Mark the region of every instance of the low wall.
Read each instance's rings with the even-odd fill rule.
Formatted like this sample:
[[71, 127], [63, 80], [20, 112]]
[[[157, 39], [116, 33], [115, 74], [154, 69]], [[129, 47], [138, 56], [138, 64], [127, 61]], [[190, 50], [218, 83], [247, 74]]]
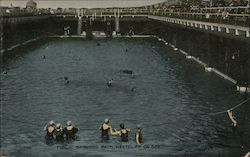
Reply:
[[181, 48], [189, 54], [198, 58], [210, 66], [215, 68], [230, 76], [236, 80], [240, 83], [242, 82], [246, 82], [250, 83], [250, 44], [249, 39], [245, 38], [244, 39], [238, 38], [233, 37], [235, 36], [223, 36], [218, 33], [214, 33], [182, 27], [161, 22], [156, 22], [155, 20], [155, 24], [159, 27], [155, 30], [155, 34], [161, 37], [174, 45], [178, 48]]

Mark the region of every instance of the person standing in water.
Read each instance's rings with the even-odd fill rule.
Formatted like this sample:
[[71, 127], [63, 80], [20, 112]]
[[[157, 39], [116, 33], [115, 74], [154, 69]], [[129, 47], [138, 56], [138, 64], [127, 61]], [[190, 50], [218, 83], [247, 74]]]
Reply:
[[120, 125], [120, 129], [121, 128], [119, 131], [115, 131], [117, 132], [115, 133], [121, 137], [121, 141], [124, 142], [128, 142], [129, 140], [129, 135], [130, 129], [125, 128], [125, 126], [122, 122]]
[[105, 118], [104, 122], [99, 128], [99, 129], [101, 132], [101, 136], [103, 140], [109, 140], [109, 133], [112, 135], [116, 135], [115, 132], [113, 132], [111, 125], [109, 123], [109, 119], [107, 118]]
[[244, 146], [246, 143], [244, 135], [244, 133], [237, 122], [235, 116], [233, 115], [233, 111], [231, 110], [227, 110], [228, 117], [229, 117], [232, 122], [232, 130], [233, 132], [239, 140], [239, 145], [240, 143], [241, 148], [244, 148]]
[[135, 136], [135, 140], [137, 145], [143, 144], [142, 143], [142, 132], [141, 131], [142, 129], [140, 125], [139, 126], [138, 124], [137, 129]]
[[52, 119], [44, 128], [44, 129], [46, 132], [46, 139], [53, 139], [53, 136], [55, 131], [56, 125], [55, 127], [55, 123]]
[[64, 132], [63, 128], [62, 128], [60, 123], [56, 124], [56, 129], [54, 135], [55, 133], [56, 139], [58, 142], [63, 142], [64, 140]]
[[75, 126], [72, 121], [68, 121], [67, 123], [67, 127], [63, 128], [65, 129], [63, 130], [66, 136], [67, 141], [68, 140], [72, 140], [70, 139], [75, 140], [76, 138], [76, 133], [77, 133], [79, 129], [75, 127]]

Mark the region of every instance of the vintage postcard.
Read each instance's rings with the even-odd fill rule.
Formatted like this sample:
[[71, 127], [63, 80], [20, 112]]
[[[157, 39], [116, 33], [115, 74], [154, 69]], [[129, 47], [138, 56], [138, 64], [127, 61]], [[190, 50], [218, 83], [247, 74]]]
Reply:
[[0, 157], [185, 157], [250, 157], [250, 0], [0, 0]]

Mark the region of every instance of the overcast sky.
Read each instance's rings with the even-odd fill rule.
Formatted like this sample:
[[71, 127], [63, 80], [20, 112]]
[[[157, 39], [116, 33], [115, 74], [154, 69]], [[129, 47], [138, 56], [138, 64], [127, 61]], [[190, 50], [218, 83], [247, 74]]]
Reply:
[[[59, 8], [57, 7], [68, 8], [70, 7], [75, 8], [95, 8], [100, 7], [98, 8], [105, 7], [126, 7], [141, 6], [148, 5], [165, 1], [167, 0], [33, 0], [38, 3], [37, 4], [39, 8]], [[28, 0], [0, 0], [0, 5], [3, 6], [10, 6], [11, 2], [13, 5], [14, 6], [18, 6], [25, 7], [25, 5]]]

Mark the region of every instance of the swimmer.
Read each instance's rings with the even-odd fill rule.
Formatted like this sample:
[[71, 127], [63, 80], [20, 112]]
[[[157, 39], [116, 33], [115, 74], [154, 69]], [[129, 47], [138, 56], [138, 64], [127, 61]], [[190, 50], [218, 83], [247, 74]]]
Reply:
[[7, 74], [7, 71], [3, 71], [3, 74]]
[[71, 139], [75, 140], [76, 139], [76, 135], [75, 135], [78, 131], [79, 129], [75, 127], [72, 121], [68, 121], [67, 123], [67, 127], [64, 128], [64, 132], [66, 136], [67, 139]]
[[129, 74], [131, 74], [132, 76], [133, 72], [132, 70], [124, 70], [121, 72]]
[[237, 120], [236, 122], [234, 115], [233, 117], [233, 112], [231, 110], [227, 110], [228, 115], [230, 119], [232, 122], [232, 126], [235, 127], [237, 126]]
[[43, 55], [43, 59], [46, 59], [46, 57], [47, 56]]
[[123, 123], [121, 123], [120, 126], [121, 130], [117, 131], [116, 132], [115, 134], [119, 135], [121, 137], [121, 141], [124, 142], [128, 142], [129, 138], [129, 135], [130, 129], [126, 129]]
[[102, 45], [98, 42], [97, 45], [98, 46]]
[[137, 129], [135, 136], [136, 144], [138, 145], [142, 144], [142, 135], [141, 131], [142, 129], [140, 125], [139, 126], [138, 124]]
[[56, 140], [59, 141], [64, 141], [64, 132], [63, 128], [62, 128], [60, 123], [56, 124], [56, 129], [54, 133], [56, 137]]
[[68, 77], [64, 77], [65, 83], [65, 84], [69, 84], [69, 82]]
[[53, 139], [53, 135], [56, 129], [55, 123], [52, 119], [44, 128], [44, 129], [46, 132], [46, 139], [50, 140]]
[[113, 79], [112, 79], [108, 81], [107, 84], [108, 87], [112, 86]]
[[132, 87], [131, 90], [133, 92], [135, 92], [136, 88], [134, 87]]
[[105, 118], [104, 122], [99, 128], [100, 132], [101, 130], [101, 135], [103, 140], [109, 140], [109, 131], [111, 135], [116, 135], [113, 131], [111, 125], [109, 125], [109, 119], [107, 118]]
[[244, 143], [246, 142], [244, 142], [246, 138], [243, 137], [244, 133], [245, 132], [241, 131], [239, 123], [238, 125], [235, 117], [233, 114], [232, 110], [227, 110], [227, 113], [229, 117], [232, 122], [232, 130], [235, 135], [239, 138], [239, 142], [240, 146], [243, 150], [244, 147]]

